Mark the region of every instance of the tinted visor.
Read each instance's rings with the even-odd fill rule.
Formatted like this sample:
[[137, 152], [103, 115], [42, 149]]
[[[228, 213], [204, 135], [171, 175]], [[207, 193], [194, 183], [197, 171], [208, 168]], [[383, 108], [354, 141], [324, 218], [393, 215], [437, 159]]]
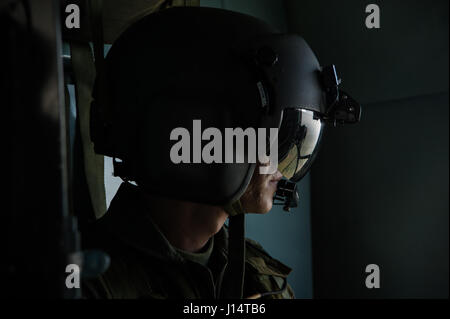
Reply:
[[285, 109], [283, 112], [283, 117], [279, 132], [279, 161], [278, 168], [281, 173], [288, 179], [295, 182], [299, 181], [308, 171], [318, 151], [318, 146], [320, 142], [323, 128], [323, 123], [321, 119], [315, 116], [315, 112], [302, 109]]

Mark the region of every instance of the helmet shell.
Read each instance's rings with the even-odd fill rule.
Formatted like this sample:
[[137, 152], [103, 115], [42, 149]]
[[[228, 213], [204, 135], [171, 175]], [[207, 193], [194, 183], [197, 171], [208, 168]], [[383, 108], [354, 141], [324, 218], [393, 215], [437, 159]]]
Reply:
[[[106, 58], [102, 84], [96, 83], [91, 119], [91, 137], [98, 153], [121, 159], [125, 165], [126, 176], [150, 191], [167, 197], [215, 205], [226, 205], [240, 198], [247, 187], [255, 167], [255, 163], [171, 163], [170, 150], [174, 143], [170, 138], [171, 131], [179, 126], [192, 131], [193, 120], [201, 120], [202, 129], [214, 127], [224, 132], [225, 128], [262, 128], [279, 127], [284, 107], [304, 107], [318, 111], [322, 110], [322, 93], [316, 73], [320, 71], [320, 67], [313, 53], [304, 40], [298, 36], [281, 35], [263, 21], [247, 15], [220, 9], [193, 7], [176, 7], [146, 16], [131, 26], [115, 41]], [[264, 105], [257, 82], [263, 85], [269, 101], [268, 105]]]

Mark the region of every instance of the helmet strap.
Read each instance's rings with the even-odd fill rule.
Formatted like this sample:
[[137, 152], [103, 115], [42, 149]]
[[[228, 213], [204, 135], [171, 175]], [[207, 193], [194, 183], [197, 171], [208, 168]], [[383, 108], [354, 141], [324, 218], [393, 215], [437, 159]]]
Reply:
[[220, 298], [233, 299], [241, 299], [243, 296], [243, 292], [245, 268], [245, 214], [240, 214], [229, 217], [229, 227], [228, 252], [229, 250], [228, 259], [228, 266], [224, 275], [224, 278]]
[[230, 216], [234, 216], [244, 214], [246, 213], [239, 199], [235, 201], [225, 206], [224, 205], [224, 209]]

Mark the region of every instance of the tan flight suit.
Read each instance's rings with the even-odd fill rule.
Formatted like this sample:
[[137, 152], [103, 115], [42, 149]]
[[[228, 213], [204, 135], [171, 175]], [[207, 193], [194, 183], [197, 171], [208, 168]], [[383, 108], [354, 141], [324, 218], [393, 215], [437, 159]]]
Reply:
[[[221, 298], [221, 287], [228, 260], [228, 233], [226, 225], [213, 237], [213, 247], [206, 266], [187, 258], [169, 243], [150, 218], [145, 208], [140, 190], [136, 186], [123, 182], [106, 215], [99, 219], [94, 229], [95, 238], [90, 246], [107, 252], [111, 258], [111, 264], [106, 273], [95, 279], [85, 280], [82, 284], [83, 295], [87, 298], [143, 298], [166, 299], [171, 298], [208, 299]], [[259, 293], [280, 290], [284, 280], [292, 270], [267, 254], [257, 242], [246, 239], [246, 249], [244, 287], [243, 298]], [[271, 295], [263, 297], [281, 299], [295, 297], [289, 284], [282, 294]]]

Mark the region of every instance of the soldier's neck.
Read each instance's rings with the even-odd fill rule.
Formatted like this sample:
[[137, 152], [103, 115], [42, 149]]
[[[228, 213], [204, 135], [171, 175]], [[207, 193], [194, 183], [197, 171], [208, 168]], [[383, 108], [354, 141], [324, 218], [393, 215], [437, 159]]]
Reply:
[[173, 247], [189, 252], [198, 252], [205, 246], [209, 239], [217, 233], [223, 226], [229, 215], [221, 207], [168, 199], [148, 196], [147, 200], [150, 214], [152, 219]]

